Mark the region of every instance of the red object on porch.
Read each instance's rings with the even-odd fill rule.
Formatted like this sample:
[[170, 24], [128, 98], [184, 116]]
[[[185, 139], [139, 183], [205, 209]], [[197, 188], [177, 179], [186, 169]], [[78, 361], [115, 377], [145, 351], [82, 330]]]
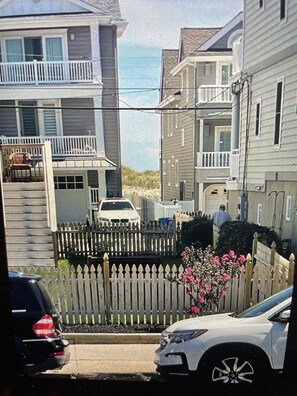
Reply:
[[[9, 157], [10, 162], [11, 176], [11, 181], [22, 180], [27, 179], [32, 180], [31, 170], [32, 166], [32, 155], [26, 152], [18, 152], [16, 153], [11, 153]], [[29, 172], [29, 177], [28, 175]]]

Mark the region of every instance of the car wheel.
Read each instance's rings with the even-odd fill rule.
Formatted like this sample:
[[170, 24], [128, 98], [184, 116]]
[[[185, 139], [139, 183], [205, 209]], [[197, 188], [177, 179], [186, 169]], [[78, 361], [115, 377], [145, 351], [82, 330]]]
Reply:
[[260, 375], [260, 366], [256, 359], [251, 355], [240, 353], [240, 351], [217, 351], [202, 362], [202, 377], [209, 383], [216, 385], [255, 385]]

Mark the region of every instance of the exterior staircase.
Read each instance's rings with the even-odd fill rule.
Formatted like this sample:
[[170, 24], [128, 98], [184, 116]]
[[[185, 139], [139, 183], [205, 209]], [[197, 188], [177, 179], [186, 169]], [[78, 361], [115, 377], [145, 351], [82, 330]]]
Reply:
[[45, 186], [44, 182], [15, 182], [11, 183], [3, 183], [3, 187], [6, 227], [5, 230], [8, 261], [8, 266], [54, 266], [54, 253], [52, 235], [51, 229], [49, 228], [47, 218], [47, 204]]

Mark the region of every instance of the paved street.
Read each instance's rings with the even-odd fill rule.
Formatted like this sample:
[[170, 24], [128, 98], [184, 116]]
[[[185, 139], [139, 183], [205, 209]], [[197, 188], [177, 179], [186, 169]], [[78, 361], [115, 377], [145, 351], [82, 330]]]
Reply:
[[46, 372], [49, 374], [55, 373], [56, 374], [87, 375], [106, 373], [121, 373], [125, 374], [130, 373], [155, 373], [154, 354], [155, 349], [159, 346], [156, 344], [78, 344], [70, 345], [71, 357], [70, 362], [61, 370]]

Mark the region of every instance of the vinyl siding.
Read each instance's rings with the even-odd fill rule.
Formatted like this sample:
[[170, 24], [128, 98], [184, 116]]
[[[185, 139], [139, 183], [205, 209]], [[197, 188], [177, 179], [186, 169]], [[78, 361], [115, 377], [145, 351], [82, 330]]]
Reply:
[[[0, 108], [0, 136], [3, 135], [10, 137], [17, 136], [17, 127], [16, 114], [16, 110], [13, 108]], [[8, 106], [15, 106], [15, 102], [13, 101], [2, 101], [0, 102], [1, 106], [7, 105]]]
[[[91, 40], [90, 31], [90, 27], [72, 27], [67, 30], [68, 46], [68, 56], [69, 60], [87, 60], [92, 59]], [[75, 40], [71, 40], [70, 37], [73, 33], [75, 37]]]
[[[62, 111], [63, 129], [63, 135], [67, 136], [88, 135], [91, 130], [91, 135], [95, 135], [95, 131], [94, 110], [77, 110], [65, 109]], [[93, 108], [93, 100], [84, 98], [82, 99], [76, 98], [74, 99], [62, 99], [61, 103], [62, 107], [78, 107]]]
[[[296, 100], [297, 84], [296, 68], [297, 60], [297, 54], [273, 66], [255, 74], [252, 80], [252, 90], [249, 133], [248, 166], [248, 183], [257, 183], [265, 179], [265, 172], [297, 172], [293, 165], [297, 162], [296, 157], [297, 144], [296, 133], [297, 117], [296, 112], [297, 98]], [[279, 147], [274, 145], [275, 110], [276, 104], [276, 86], [278, 78], [284, 77], [283, 109], [282, 116], [281, 142]], [[246, 129], [246, 99], [242, 103], [241, 155], [240, 162], [240, 181], [243, 176], [242, 171], [244, 164], [245, 131]], [[254, 137], [255, 126], [256, 102], [261, 97], [261, 127], [259, 140]], [[241, 97], [246, 98], [246, 91]]]
[[[194, 180], [194, 136], [195, 120], [194, 111], [181, 112], [177, 110], [178, 122], [176, 126], [176, 116], [174, 111], [168, 114], [168, 112], [163, 112], [162, 119], [163, 136], [162, 149], [162, 165], [165, 160], [167, 170], [166, 175], [163, 175], [163, 183], [162, 188], [164, 201], [176, 198], [179, 199], [179, 190], [180, 182], [186, 181], [186, 200], [190, 200], [193, 198]], [[189, 68], [189, 87], [188, 100], [187, 102], [186, 82], [186, 78], [184, 79], [185, 83], [181, 96], [181, 100], [177, 105], [183, 107], [194, 107], [195, 100], [194, 79], [194, 68]], [[176, 160], [178, 160], [178, 178], [176, 184], [175, 177], [175, 172]], [[181, 145], [182, 135], [182, 129], [184, 129], [184, 146]], [[168, 173], [169, 168], [172, 174]], [[169, 135], [167, 129], [170, 128]], [[170, 121], [168, 122], [168, 116]]]
[[[103, 84], [103, 97], [102, 101], [103, 107], [114, 108], [119, 106], [118, 95], [117, 53], [116, 30], [114, 27], [100, 27], [100, 41], [101, 61]], [[103, 111], [103, 118], [106, 154], [107, 158], [114, 162], [119, 168], [117, 171], [113, 171], [107, 172], [107, 190], [110, 195], [121, 195], [122, 191], [121, 180], [121, 171], [120, 142], [119, 116], [118, 111]]]
[[265, 6], [262, 10], [258, 8], [258, 1], [253, 1], [245, 0], [244, 5], [245, 20], [244, 43], [244, 66], [245, 70], [258, 63], [263, 61], [271, 56], [275, 57], [278, 52], [292, 46], [296, 46], [297, 38], [296, 19], [297, 21], [297, 1], [287, 1], [287, 14], [288, 16], [286, 21], [280, 21], [279, 12], [279, 6], [280, 2], [275, 0], [265, 0]]

